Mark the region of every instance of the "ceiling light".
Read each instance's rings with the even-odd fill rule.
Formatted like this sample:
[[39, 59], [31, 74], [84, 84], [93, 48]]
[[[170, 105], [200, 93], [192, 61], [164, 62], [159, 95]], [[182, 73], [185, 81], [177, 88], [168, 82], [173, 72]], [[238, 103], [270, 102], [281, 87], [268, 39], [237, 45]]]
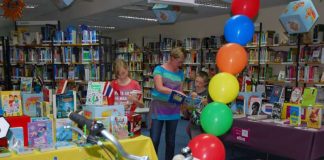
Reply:
[[199, 6], [204, 7], [208, 7], [217, 8], [226, 9], [230, 7], [230, 4], [222, 1], [223, 0], [196, 0], [195, 3], [196, 6], [201, 7]]
[[28, 9], [34, 9], [40, 6], [37, 4], [25, 4], [25, 8]]
[[[110, 26], [99, 26], [95, 25], [93, 26], [89, 25], [86, 25], [90, 28], [101, 29], [112, 29], [110, 30], [116, 29], [116, 27]], [[80, 26], [80, 25], [79, 24], [79, 26]]]
[[138, 17], [130, 16], [117, 16], [120, 18], [131, 19], [138, 20], [149, 21], [153, 22], [157, 22], [159, 20], [152, 18]]

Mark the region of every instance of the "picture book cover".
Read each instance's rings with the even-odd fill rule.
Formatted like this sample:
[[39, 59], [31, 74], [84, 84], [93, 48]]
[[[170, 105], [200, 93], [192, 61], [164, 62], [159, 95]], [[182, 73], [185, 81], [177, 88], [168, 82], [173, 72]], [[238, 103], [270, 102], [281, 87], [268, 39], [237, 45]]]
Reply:
[[299, 126], [301, 123], [301, 107], [299, 106], [290, 106], [290, 116], [289, 121], [290, 119], [290, 125], [295, 126]]
[[322, 108], [316, 107], [308, 107], [307, 110], [308, 108], [307, 115], [307, 127], [310, 128], [314, 128], [319, 129], [321, 128], [322, 118]]
[[284, 102], [288, 102], [289, 104], [291, 96], [293, 89], [293, 87], [287, 86], [285, 88], [285, 92], [284, 96], [285, 94], [284, 99], [285, 97]]
[[105, 82], [95, 82], [91, 81], [88, 83], [86, 99], [86, 104], [89, 105], [102, 105], [103, 103], [103, 92], [105, 84]]
[[28, 123], [28, 136], [29, 146], [32, 147], [36, 147], [36, 148], [43, 145], [52, 144], [53, 142], [53, 134], [52, 121], [38, 121], [36, 122], [32, 122]]
[[14, 149], [23, 148], [24, 146], [24, 137], [23, 128], [21, 127], [12, 127], [14, 128], [10, 128], [7, 134], [8, 141], [9, 143], [8, 145], [9, 149]]
[[245, 117], [245, 101], [244, 96], [239, 95], [232, 104], [231, 107], [231, 109], [233, 113], [233, 118], [240, 118]]
[[272, 91], [274, 87], [274, 85], [266, 85], [265, 88], [265, 94], [267, 99], [269, 100], [272, 93]]
[[269, 101], [271, 103], [279, 102], [282, 95], [282, 93], [283, 87], [278, 85], [274, 85], [273, 88]]
[[274, 104], [262, 102], [261, 112], [260, 113], [268, 115], [272, 115], [272, 111], [273, 107]]
[[74, 112], [76, 109], [76, 92], [74, 91], [70, 91], [64, 94], [56, 95], [53, 98], [53, 113], [55, 118], [68, 118], [68, 113], [70, 112]]
[[317, 88], [318, 92], [316, 99], [316, 103], [320, 104], [324, 104], [324, 88], [323, 87], [319, 87]]
[[196, 98], [190, 97], [192, 96], [187, 96], [185, 99], [183, 104], [186, 108], [186, 109], [190, 110], [194, 110], [196, 108], [201, 108], [201, 101], [203, 97], [197, 96]]
[[[290, 112], [291, 114], [290, 109], [292, 106], [293, 106], [301, 108], [300, 113], [299, 111], [300, 117], [304, 115], [301, 115], [305, 113], [302, 112], [301, 104], [287, 103], [283, 103], [282, 112], [281, 116], [283, 120], [284, 119], [289, 119], [290, 117]], [[305, 114], [304, 116], [306, 116]]]
[[56, 119], [55, 121], [56, 135], [55, 133], [56, 137], [56, 142], [63, 141], [72, 141], [73, 137], [73, 133], [71, 129], [68, 129], [64, 127], [67, 126], [71, 126], [73, 125], [72, 121], [68, 118], [63, 118], [61, 119]]
[[41, 93], [22, 93], [22, 97], [23, 111], [24, 114], [29, 116], [32, 117], [39, 117], [43, 116], [42, 111], [43, 113], [43, 108], [42, 104], [43, 100], [43, 94]]
[[112, 116], [110, 117], [111, 127], [111, 133], [116, 137], [119, 139], [123, 139], [128, 138], [128, 121], [127, 116]]
[[169, 98], [168, 102], [179, 105], [183, 104], [184, 100], [185, 102], [186, 95], [180, 94], [179, 92], [173, 91], [172, 91]]
[[32, 77], [21, 77], [20, 82], [20, 91], [23, 92], [31, 93], [33, 88], [32, 89], [33, 79]]
[[303, 88], [301, 87], [294, 87], [292, 92], [291, 95], [290, 102], [295, 104], [299, 104], [301, 100], [303, 91]]
[[274, 103], [273, 106], [271, 118], [272, 116], [272, 119], [277, 120], [281, 120], [282, 110], [283, 110], [282, 105], [281, 103]]
[[64, 80], [60, 80], [57, 87], [56, 94], [61, 94], [65, 93], [66, 88], [68, 81], [69, 80], [62, 79]]
[[248, 107], [248, 111], [247, 115], [258, 115], [260, 113], [262, 102], [262, 98], [256, 96], [252, 96], [249, 98]]
[[304, 89], [304, 92], [302, 98], [302, 106], [306, 107], [307, 106], [311, 106], [315, 105], [317, 94], [317, 88], [313, 87], [308, 87]]
[[19, 116], [23, 115], [22, 110], [21, 96], [21, 92], [19, 91], [2, 91], [0, 92], [1, 98], [1, 103], [4, 114], [3, 113], [4, 117], [13, 116]]

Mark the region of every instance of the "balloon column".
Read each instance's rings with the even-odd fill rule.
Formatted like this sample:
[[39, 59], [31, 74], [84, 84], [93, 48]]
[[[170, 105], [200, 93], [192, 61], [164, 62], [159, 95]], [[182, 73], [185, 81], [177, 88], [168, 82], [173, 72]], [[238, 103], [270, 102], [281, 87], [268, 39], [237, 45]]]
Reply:
[[232, 0], [231, 8], [233, 16], [225, 23], [224, 32], [225, 38], [228, 43], [220, 48], [216, 57], [216, 64], [220, 71], [220, 73], [216, 74], [210, 81], [208, 88], [209, 94], [214, 102], [208, 104], [202, 111], [200, 118], [201, 125], [203, 129], [207, 134], [201, 134], [193, 138], [188, 145], [192, 152], [193, 157], [203, 160], [225, 160], [225, 150], [223, 144], [217, 137], [223, 135], [231, 128], [233, 121], [233, 115], [231, 109], [226, 105], [234, 100], [237, 96], [239, 92], [239, 83], [235, 75], [239, 73], [244, 69], [248, 62], [248, 58], [247, 53], [243, 46], [244, 46], [252, 40], [254, 33], [254, 25], [251, 19], [253, 19], [258, 13], [260, 3], [259, 0]]

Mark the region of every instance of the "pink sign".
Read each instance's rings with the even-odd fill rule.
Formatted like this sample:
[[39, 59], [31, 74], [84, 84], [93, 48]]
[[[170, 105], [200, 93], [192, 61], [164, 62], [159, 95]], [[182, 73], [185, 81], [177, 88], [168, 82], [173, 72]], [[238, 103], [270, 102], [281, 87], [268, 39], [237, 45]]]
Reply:
[[232, 134], [235, 139], [239, 141], [248, 142], [249, 142], [250, 136], [249, 131], [250, 133], [250, 129], [246, 129], [235, 127], [233, 127], [232, 132]]

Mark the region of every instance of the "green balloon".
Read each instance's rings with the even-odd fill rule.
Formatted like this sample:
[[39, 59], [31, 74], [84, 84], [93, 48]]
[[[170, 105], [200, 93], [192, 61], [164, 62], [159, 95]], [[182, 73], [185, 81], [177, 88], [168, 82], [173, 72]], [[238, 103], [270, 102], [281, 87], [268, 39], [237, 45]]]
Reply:
[[233, 115], [231, 109], [226, 105], [222, 103], [218, 102], [212, 102], [207, 105], [202, 111], [200, 118], [200, 120], [202, 127], [205, 132], [216, 136], [220, 136], [227, 132], [231, 127], [233, 122]]

